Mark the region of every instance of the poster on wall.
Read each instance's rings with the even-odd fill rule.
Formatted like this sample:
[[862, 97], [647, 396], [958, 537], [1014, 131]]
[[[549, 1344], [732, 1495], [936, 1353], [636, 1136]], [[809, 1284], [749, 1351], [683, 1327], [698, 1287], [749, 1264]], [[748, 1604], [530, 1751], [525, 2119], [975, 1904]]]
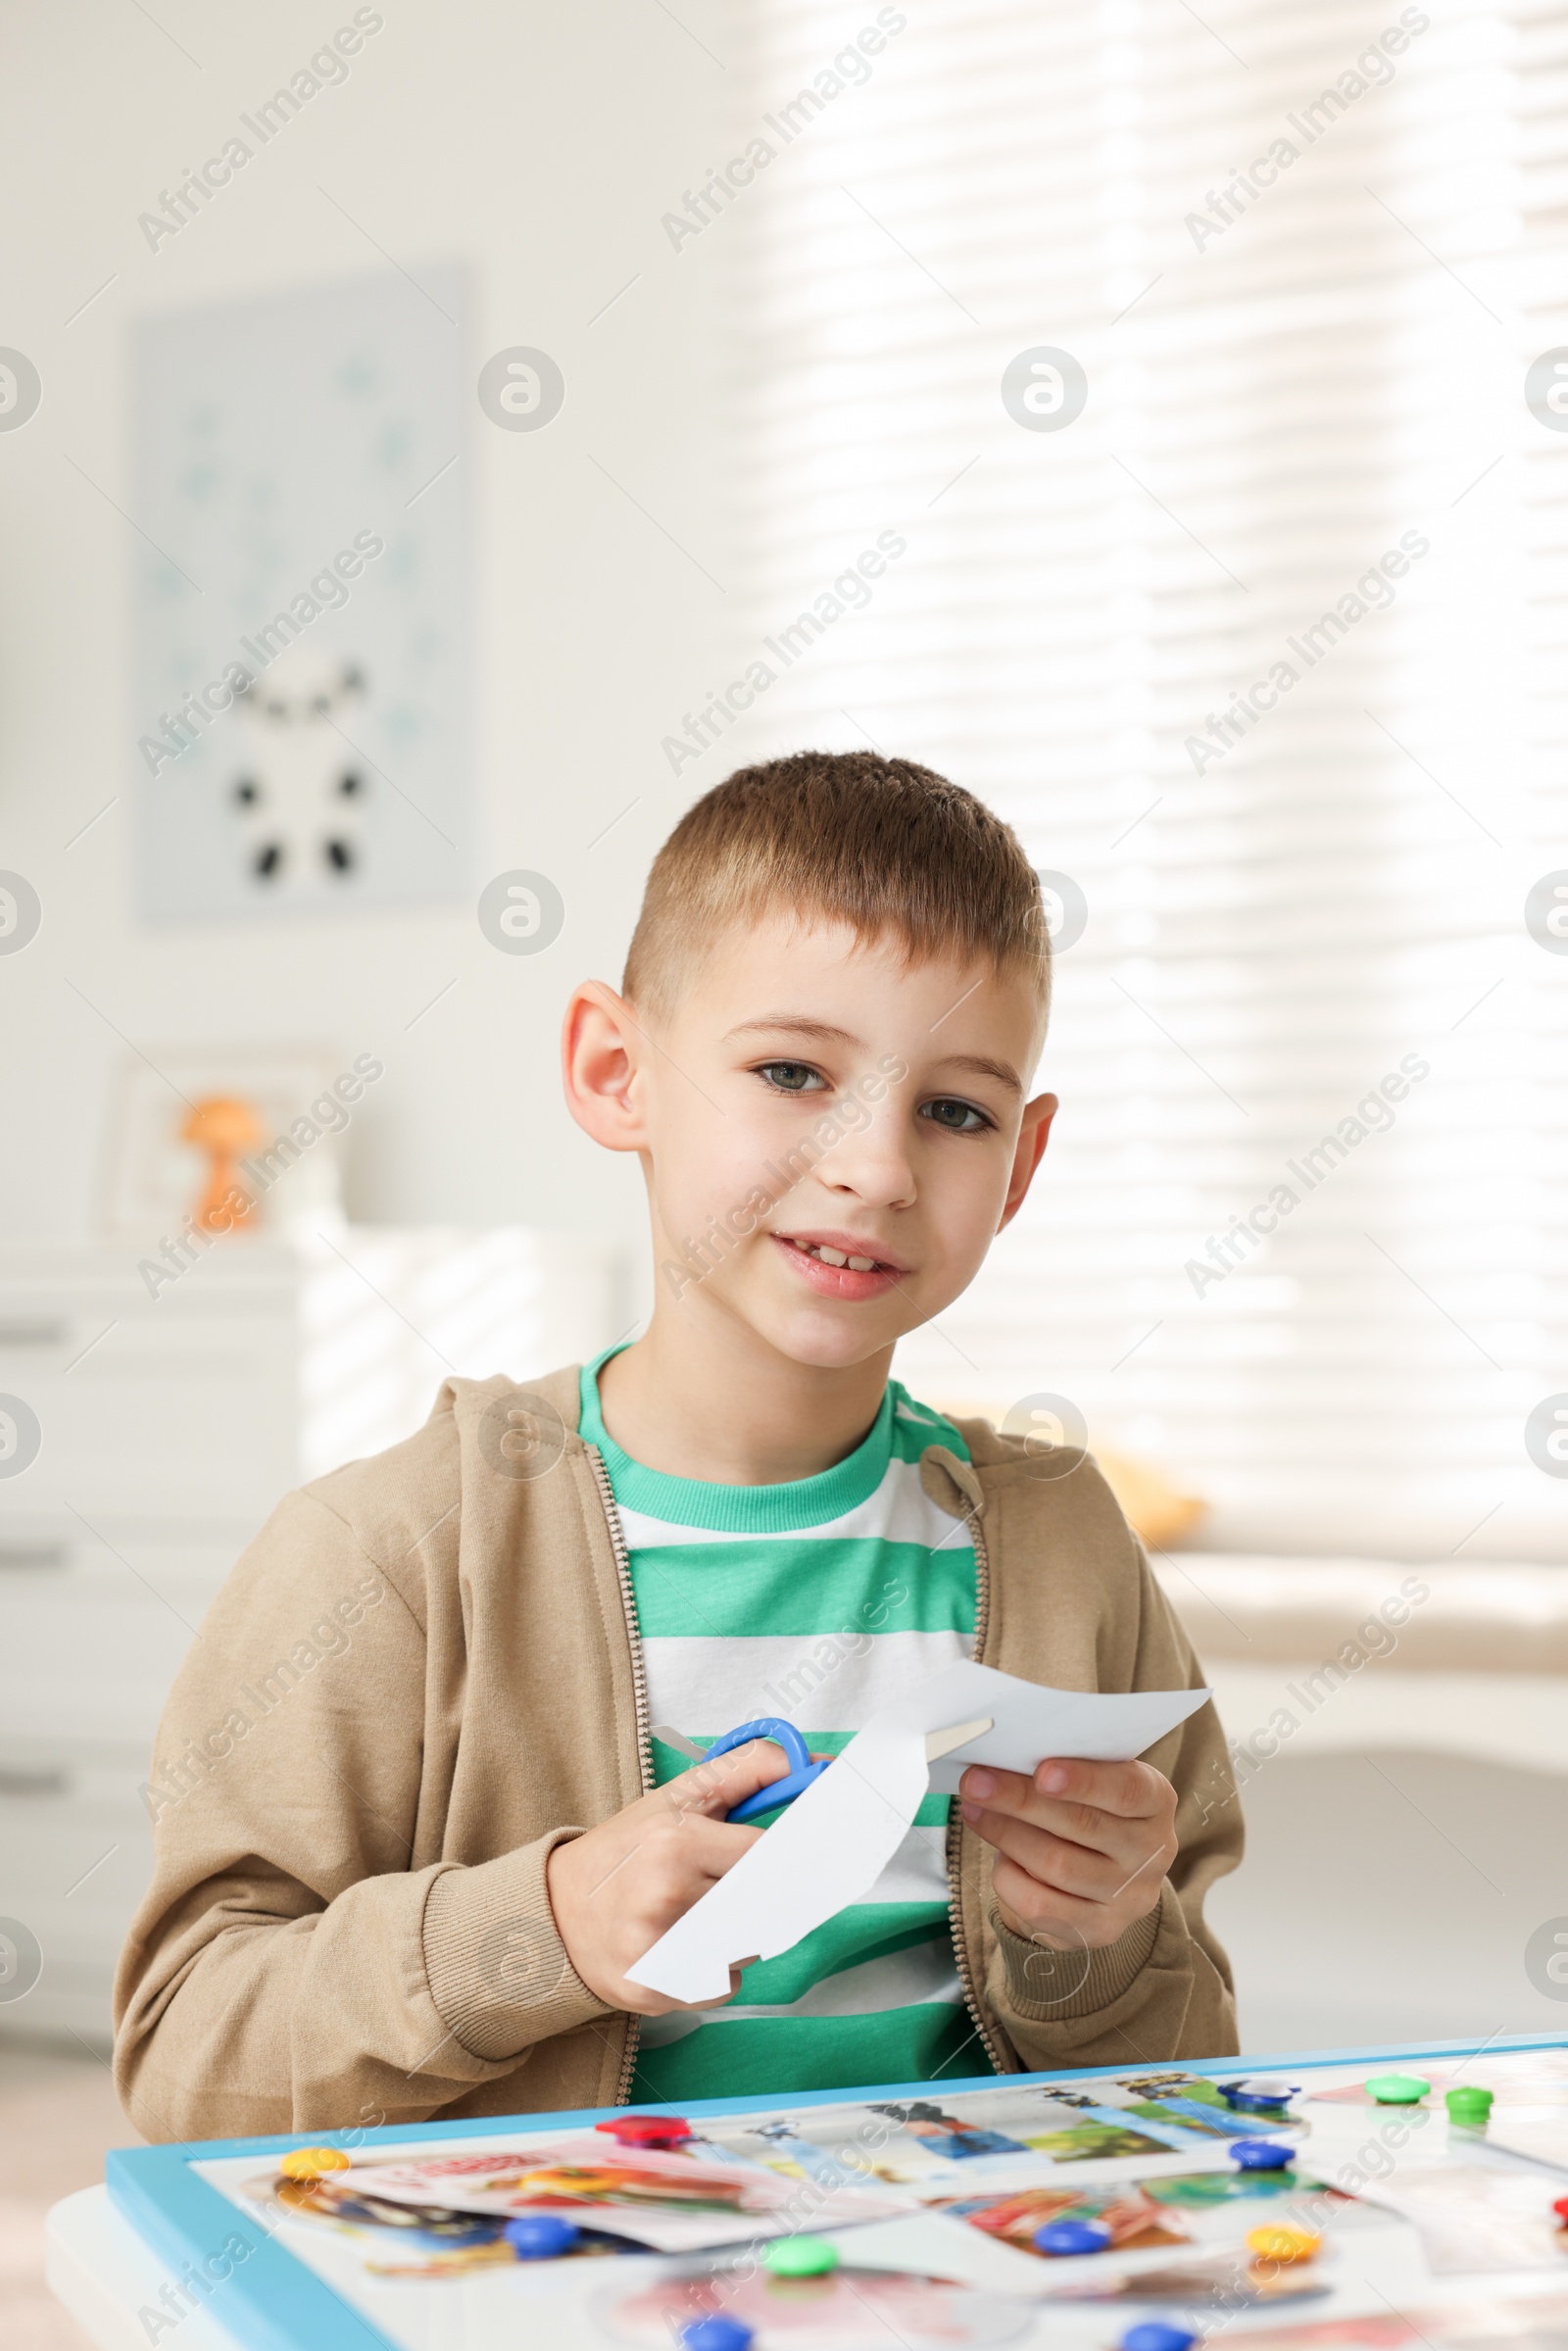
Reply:
[[465, 319], [461, 272], [448, 269], [368, 278], [161, 316], [140, 322], [134, 339], [132, 511], [139, 532], [133, 563], [131, 745], [139, 911], [151, 921], [218, 919], [458, 898], [469, 887], [473, 821]]

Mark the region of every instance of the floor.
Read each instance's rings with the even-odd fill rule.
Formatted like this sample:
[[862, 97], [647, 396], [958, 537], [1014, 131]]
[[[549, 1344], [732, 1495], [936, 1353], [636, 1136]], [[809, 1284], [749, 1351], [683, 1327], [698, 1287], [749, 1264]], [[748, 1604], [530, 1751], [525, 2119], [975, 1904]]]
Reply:
[[89, 2338], [49, 2294], [44, 2281], [43, 2222], [48, 2207], [65, 2194], [102, 2180], [105, 2150], [140, 2140], [120, 2110], [106, 2061], [77, 2050], [41, 2049], [0, 2042], [0, 2339], [5, 2351], [87, 2351]]

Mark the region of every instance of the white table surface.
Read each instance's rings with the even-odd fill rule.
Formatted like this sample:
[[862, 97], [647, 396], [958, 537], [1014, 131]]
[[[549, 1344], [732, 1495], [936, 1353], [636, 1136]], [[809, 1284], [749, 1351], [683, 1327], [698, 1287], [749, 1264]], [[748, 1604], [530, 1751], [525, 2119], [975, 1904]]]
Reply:
[[[158, 2300], [164, 2287], [178, 2280], [112, 2204], [107, 2187], [101, 2184], [74, 2193], [52, 2207], [46, 2222], [46, 2276], [48, 2286], [101, 2351], [148, 2351], [149, 2332], [137, 2314], [145, 2307], [172, 2315]], [[193, 2309], [182, 2303], [186, 2315], [167, 2331], [154, 2329], [159, 2343], [177, 2343], [179, 2351], [242, 2351], [236, 2337], [219, 2323], [210, 2304]]]

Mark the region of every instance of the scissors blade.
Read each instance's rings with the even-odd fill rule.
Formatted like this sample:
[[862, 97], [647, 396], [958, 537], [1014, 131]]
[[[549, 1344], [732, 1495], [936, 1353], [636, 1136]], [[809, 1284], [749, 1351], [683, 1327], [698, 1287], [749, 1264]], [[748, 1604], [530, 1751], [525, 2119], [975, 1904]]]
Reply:
[[699, 1762], [705, 1759], [706, 1750], [680, 1733], [666, 1726], [652, 1726], [650, 1737], [694, 1762]]
[[928, 1764], [937, 1761], [969, 1741], [994, 1728], [994, 1718], [988, 1717], [965, 1722], [927, 1734], [925, 1741], [925, 1757]]

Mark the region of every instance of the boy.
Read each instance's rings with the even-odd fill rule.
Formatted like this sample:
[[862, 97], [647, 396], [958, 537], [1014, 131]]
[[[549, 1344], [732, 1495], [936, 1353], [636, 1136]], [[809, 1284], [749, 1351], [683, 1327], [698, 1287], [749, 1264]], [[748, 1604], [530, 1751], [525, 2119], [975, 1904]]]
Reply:
[[1056, 1104], [1027, 1088], [1045, 1034], [1050, 955], [1039, 888], [1015, 836], [969, 795], [918, 765], [862, 755], [805, 754], [736, 774], [689, 810], [656, 860], [619, 994], [594, 981], [572, 996], [563, 1047], [567, 1104], [593, 1140], [641, 1158], [659, 1274], [651, 1325], [635, 1344], [518, 1392], [503, 1379], [450, 1381], [417, 1436], [288, 1497], [238, 1564], [174, 1687], [150, 1786], [159, 1866], [122, 1958], [117, 1992], [119, 2083], [144, 2133], [192, 2137], [803, 2089], [1225, 2054], [1237, 2047], [1227, 1963], [1201, 1922], [1202, 1892], [1240, 1857], [1238, 1810], [1198, 1794], [1228, 1784], [1223, 1735], [1206, 1707], [1134, 1765], [1049, 1761], [1031, 1779], [971, 1767], [956, 1805], [932, 1797], [876, 1887], [785, 1956], [738, 1975], [732, 2003], [685, 2010], [627, 1982], [626, 1970], [763, 1832], [724, 1816], [786, 1768], [766, 1741], [694, 1770], [658, 1733], [705, 1741], [751, 1718], [791, 1714], [816, 1752], [835, 1752], [880, 1702], [936, 1667], [968, 1654], [1036, 1682], [1087, 1690], [1200, 1686], [1197, 1662], [1094, 1464], [927, 1411], [887, 1379], [895, 1340], [956, 1299], [1025, 1197]]

